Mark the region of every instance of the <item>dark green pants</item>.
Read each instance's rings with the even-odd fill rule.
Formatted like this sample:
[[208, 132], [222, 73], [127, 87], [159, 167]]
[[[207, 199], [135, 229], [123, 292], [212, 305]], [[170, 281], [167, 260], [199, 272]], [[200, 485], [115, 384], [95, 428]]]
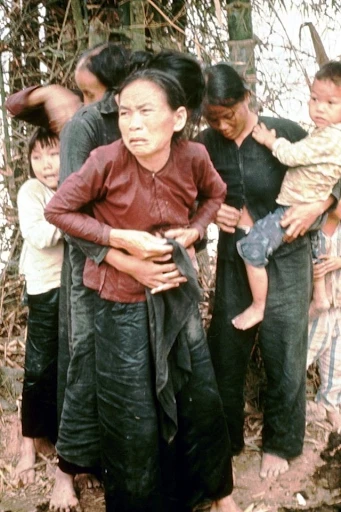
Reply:
[[186, 511], [207, 499], [212, 501], [232, 493], [232, 476], [228, 434], [207, 345], [199, 318], [197, 333], [192, 331], [193, 321], [187, 335], [191, 359], [192, 372], [189, 380], [176, 396], [178, 415], [178, 431], [173, 441], [168, 445], [161, 439], [158, 420], [158, 406], [155, 395], [155, 372], [152, 364], [149, 337], [147, 307], [146, 303], [126, 304], [112, 302], [97, 298], [95, 309], [96, 361], [97, 391], [103, 472], [107, 512], [151, 512]]
[[246, 373], [250, 355], [257, 332], [259, 344], [267, 378], [267, 389], [265, 399], [263, 438], [263, 450], [286, 459], [298, 456], [302, 452], [305, 428], [305, 395], [308, 319], [308, 311], [311, 295], [312, 272], [311, 261], [311, 251], [309, 237], [304, 236], [290, 244], [284, 244], [271, 259], [267, 268], [269, 277], [269, 288], [264, 319], [258, 332], [257, 327], [244, 331], [235, 329], [231, 322], [232, 318], [240, 313], [251, 304], [252, 300], [244, 264], [236, 250], [229, 255], [229, 259], [218, 258], [215, 303], [212, 320], [208, 335], [208, 340], [219, 389], [222, 399], [234, 454], [240, 452], [244, 445], [243, 433], [244, 417], [244, 389]]

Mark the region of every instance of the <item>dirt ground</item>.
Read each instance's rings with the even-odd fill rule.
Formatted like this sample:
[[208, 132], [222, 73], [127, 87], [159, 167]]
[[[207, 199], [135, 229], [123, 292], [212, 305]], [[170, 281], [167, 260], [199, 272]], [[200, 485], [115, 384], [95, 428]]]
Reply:
[[[246, 411], [245, 432], [246, 444], [244, 452], [234, 459], [235, 487], [234, 494], [235, 500], [244, 512], [291, 512], [302, 510], [309, 512], [341, 512], [341, 433], [336, 440], [336, 449], [326, 451], [331, 460], [327, 464], [325, 451], [331, 436], [336, 435], [324, 418], [308, 416], [303, 454], [298, 458], [290, 463], [289, 471], [277, 480], [270, 481], [262, 480], [259, 476], [261, 453], [262, 406], [265, 386], [264, 373], [256, 345], [251, 360], [251, 369], [248, 374], [246, 389]], [[17, 462], [20, 444], [20, 422], [18, 408], [22, 386], [24, 348], [24, 335], [5, 344], [0, 344], [0, 354], [4, 358], [0, 362], [0, 512], [43, 512], [48, 511], [49, 500], [52, 490], [57, 461], [56, 457], [41, 455], [37, 461], [35, 484], [28, 487], [14, 487], [12, 480], [13, 470]], [[105, 508], [102, 489], [79, 488], [80, 502], [84, 512], [104, 512]], [[308, 373], [307, 386], [307, 398], [311, 402], [314, 398], [318, 384], [318, 374], [314, 369]], [[212, 290], [214, 282], [214, 260], [211, 260], [212, 272], [201, 276], [203, 289]], [[207, 303], [203, 303], [203, 316], [205, 327], [209, 324], [208, 304], [211, 299], [207, 298]], [[209, 262], [204, 259], [205, 269], [210, 268]]]
[[[265, 375], [256, 346], [251, 359], [246, 386], [246, 410], [245, 433], [246, 444], [244, 452], [239, 456], [234, 458], [235, 486], [234, 494], [235, 500], [244, 512], [293, 512], [299, 510], [310, 512], [341, 512], [341, 434], [334, 433], [323, 416], [315, 411], [307, 415], [306, 432], [303, 454], [298, 458], [290, 463], [289, 471], [277, 480], [270, 481], [262, 480], [259, 476], [261, 453], [262, 408], [264, 403]], [[56, 456], [40, 455], [37, 461], [35, 484], [18, 488], [13, 485], [13, 471], [17, 462], [21, 440], [20, 435], [21, 428], [19, 408], [22, 389], [24, 344], [19, 341], [6, 348], [12, 350], [11, 365], [5, 366], [0, 365], [0, 512], [43, 512], [48, 511], [49, 500], [52, 490], [57, 461]], [[80, 502], [84, 512], [104, 512], [105, 508], [102, 489], [88, 489], [79, 487]], [[308, 373], [307, 384], [307, 399], [312, 404], [319, 382], [318, 374], [313, 367]], [[334, 449], [327, 450], [333, 436]]]
[[[304, 451], [300, 457], [291, 463], [289, 471], [277, 480], [268, 482], [263, 480], [258, 476], [261, 456], [259, 448], [262, 417], [260, 413], [251, 410], [246, 419], [246, 447], [244, 452], [234, 460], [235, 478], [235, 499], [244, 512], [283, 512], [297, 510], [319, 511], [341, 511], [341, 480], [340, 457], [332, 477], [322, 471], [326, 464], [319, 455], [326, 447], [331, 428], [324, 420], [307, 423]], [[56, 458], [43, 456], [38, 459], [35, 484], [28, 487], [15, 488], [11, 482], [11, 476], [17, 460], [20, 443], [20, 423], [17, 412], [2, 414], [0, 421], [0, 512], [43, 512], [48, 510], [48, 504], [53, 484], [53, 477], [56, 466]], [[103, 493], [101, 489], [81, 489], [80, 499], [84, 512], [104, 512]], [[315, 476], [317, 468], [319, 476]]]

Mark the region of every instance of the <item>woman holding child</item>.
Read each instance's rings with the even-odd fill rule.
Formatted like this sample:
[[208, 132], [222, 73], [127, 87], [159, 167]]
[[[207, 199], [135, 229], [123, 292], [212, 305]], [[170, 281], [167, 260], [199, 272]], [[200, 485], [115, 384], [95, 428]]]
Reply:
[[333, 203], [333, 197], [313, 204], [296, 206], [288, 210], [281, 224], [287, 228], [287, 240], [292, 242], [281, 246], [268, 264], [269, 287], [263, 323], [244, 330], [236, 328], [231, 321], [252, 304], [252, 298], [243, 260], [237, 252], [236, 243], [246, 234], [253, 223], [276, 208], [276, 201], [286, 169], [266, 147], [256, 142], [252, 135], [254, 128], [259, 122], [276, 131], [277, 137], [284, 137], [294, 143], [307, 135], [298, 125], [288, 120], [260, 117], [249, 109], [250, 92], [235, 70], [227, 64], [218, 64], [207, 69], [207, 89], [204, 101], [204, 115], [210, 127], [199, 135], [199, 141], [204, 143], [215, 167], [228, 185], [226, 201], [218, 212], [217, 221], [221, 229], [218, 246], [217, 280], [214, 311], [208, 337], [214, 367], [229, 429], [233, 451], [236, 455], [243, 449], [244, 399], [244, 383], [249, 358], [257, 333], [268, 382], [264, 415], [263, 440], [263, 455], [260, 474], [263, 478], [276, 476], [288, 470], [288, 460], [299, 455], [302, 451], [305, 427], [305, 393], [308, 317], [308, 310], [311, 294], [311, 278], [312, 274], [310, 241], [305, 232], [317, 217]]

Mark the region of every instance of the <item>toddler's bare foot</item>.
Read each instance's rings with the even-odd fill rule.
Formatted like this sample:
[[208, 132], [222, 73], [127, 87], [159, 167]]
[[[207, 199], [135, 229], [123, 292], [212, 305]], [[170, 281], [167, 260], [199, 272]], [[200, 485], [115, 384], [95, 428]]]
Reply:
[[74, 488], [73, 481], [73, 476], [63, 472], [57, 467], [54, 487], [53, 489], [49, 507], [49, 510], [57, 512], [81, 512], [81, 507]]
[[82, 473], [84, 474], [80, 474], [76, 475], [75, 479], [75, 483], [77, 483], [77, 487], [81, 489], [86, 489], [86, 488], [90, 489], [93, 488], [93, 489], [101, 487], [101, 483], [100, 482], [94, 474]]
[[242, 512], [242, 510], [235, 502], [231, 495], [226, 497], [225, 497], [220, 500], [214, 502], [211, 508], [210, 512]]
[[262, 478], [276, 478], [280, 475], [288, 471], [289, 465], [287, 460], [275, 455], [267, 453], [263, 453], [261, 465], [260, 476]]
[[328, 300], [327, 299], [322, 301], [320, 301], [312, 300], [309, 307], [309, 319], [312, 320], [317, 317], [322, 313], [329, 310], [330, 308], [330, 304]]
[[335, 411], [331, 411], [327, 410], [327, 418], [328, 422], [332, 425], [333, 430], [335, 430], [339, 432], [341, 432], [341, 412]]
[[250, 307], [232, 319], [232, 323], [235, 328], [242, 330], [246, 330], [254, 326], [262, 321], [264, 317], [264, 313], [265, 305], [258, 305], [253, 302]]
[[29, 484], [33, 484], [35, 480], [35, 471], [34, 466], [36, 459], [36, 453], [33, 438], [23, 437], [23, 439], [20, 451], [20, 457], [14, 473], [14, 484], [17, 485], [21, 482], [25, 485]]

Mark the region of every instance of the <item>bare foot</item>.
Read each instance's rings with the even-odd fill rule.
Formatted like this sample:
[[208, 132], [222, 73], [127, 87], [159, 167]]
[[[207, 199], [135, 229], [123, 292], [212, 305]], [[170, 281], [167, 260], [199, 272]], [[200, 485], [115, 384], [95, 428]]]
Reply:
[[102, 487], [100, 482], [94, 474], [84, 473], [75, 476], [75, 485], [77, 482], [77, 487], [81, 489], [87, 489], [85, 488], [92, 489], [98, 488]]
[[214, 502], [210, 510], [210, 512], [242, 512], [242, 510], [235, 502], [231, 495]]
[[306, 405], [306, 421], [312, 423], [318, 421], [324, 421], [326, 418], [326, 414], [327, 412], [325, 408], [322, 404], [321, 402], [316, 402], [311, 400], [307, 400]]
[[312, 300], [309, 307], [309, 319], [312, 320], [317, 317], [322, 313], [329, 310], [330, 308], [330, 304], [328, 300], [327, 299], [324, 301], [320, 301]]
[[57, 467], [55, 479], [55, 482], [50, 501], [49, 510], [57, 512], [81, 512], [81, 509], [79, 501], [76, 495], [73, 483], [73, 476], [63, 472]]
[[289, 465], [287, 460], [275, 455], [268, 453], [263, 453], [261, 465], [260, 476], [262, 478], [276, 478], [280, 475], [288, 471]]
[[327, 414], [326, 412], [328, 422], [332, 425], [333, 430], [335, 430], [339, 432], [341, 432], [341, 412], [327, 410]]
[[34, 441], [37, 454], [38, 453], [40, 453], [46, 456], [55, 454], [55, 447], [47, 437], [43, 437], [45, 438], [36, 438]]
[[15, 486], [21, 482], [25, 485], [29, 484], [33, 484], [35, 480], [35, 471], [34, 466], [36, 459], [36, 453], [33, 438], [23, 437], [23, 438], [20, 450], [20, 457], [17, 465], [15, 469], [14, 477], [13, 481]]
[[254, 326], [263, 320], [264, 314], [265, 305], [260, 305], [253, 303], [244, 311], [232, 319], [232, 323], [235, 328], [242, 330], [246, 330]]

